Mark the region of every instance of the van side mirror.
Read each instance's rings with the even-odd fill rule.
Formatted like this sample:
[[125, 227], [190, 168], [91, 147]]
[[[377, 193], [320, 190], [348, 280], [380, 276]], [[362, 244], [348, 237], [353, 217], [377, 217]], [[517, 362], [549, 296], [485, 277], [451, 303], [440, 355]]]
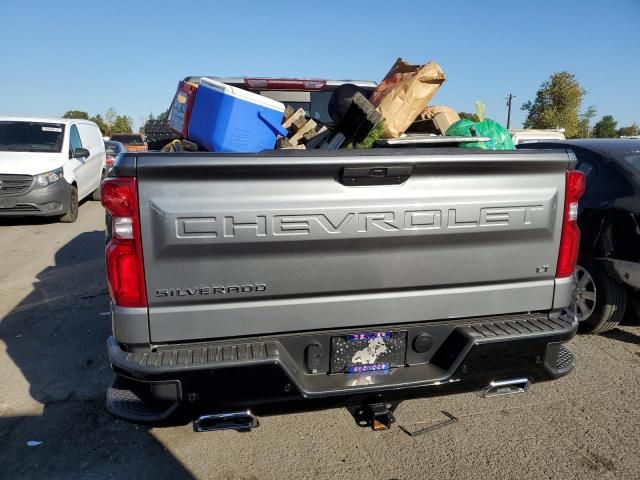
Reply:
[[73, 152], [73, 157], [76, 158], [87, 158], [91, 155], [90, 154], [89, 150], [85, 148], [75, 148]]

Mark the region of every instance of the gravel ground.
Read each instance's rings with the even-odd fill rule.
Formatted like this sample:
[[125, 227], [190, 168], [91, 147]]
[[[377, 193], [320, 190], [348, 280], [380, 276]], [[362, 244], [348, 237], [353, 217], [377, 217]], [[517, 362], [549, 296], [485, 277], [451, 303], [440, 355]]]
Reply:
[[[577, 367], [572, 374], [555, 382], [533, 385], [529, 394], [485, 399], [469, 394], [403, 402], [396, 412], [397, 424], [407, 425], [417, 421], [433, 424], [444, 420], [442, 409], [458, 417], [460, 422], [414, 439], [396, 428], [378, 433], [357, 427], [345, 409], [262, 418], [261, 427], [250, 433], [225, 432], [194, 434], [190, 426], [151, 430], [116, 420], [104, 411], [104, 392], [113, 377], [106, 356], [105, 340], [111, 330], [102, 256], [104, 237], [102, 207], [93, 201], [81, 205], [79, 222], [69, 225], [43, 220], [0, 221], [0, 478], [51, 479], [151, 478], [290, 479], [407, 479], [424, 478], [493, 479], [499, 478], [542, 479], [639, 478], [640, 458], [640, 322], [631, 318], [607, 336], [580, 336], [569, 345], [576, 355]], [[39, 446], [27, 447], [29, 441], [43, 442]]]

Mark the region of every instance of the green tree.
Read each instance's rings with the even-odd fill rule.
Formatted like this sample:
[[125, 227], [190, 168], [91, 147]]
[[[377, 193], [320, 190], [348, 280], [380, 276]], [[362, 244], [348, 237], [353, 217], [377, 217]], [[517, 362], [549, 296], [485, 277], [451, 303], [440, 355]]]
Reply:
[[100, 114], [98, 114], [94, 116], [89, 118], [89, 120], [94, 121], [92, 122], [96, 123], [100, 130], [103, 135], [107, 135], [108, 129], [108, 127], [103, 118]]
[[459, 112], [458, 114], [461, 119], [466, 119], [475, 122], [479, 122], [479, 118], [477, 114], [475, 113], [463, 112]]
[[139, 133], [145, 134], [145, 128], [148, 122], [154, 121], [158, 121], [165, 122], [168, 120], [168, 110], [167, 110], [157, 115], [159, 116], [154, 116], [152, 112], [150, 112], [147, 118], [140, 117], [141, 121], [141, 125], [139, 128]]
[[592, 105], [587, 108], [584, 112], [580, 114], [579, 126], [579, 130], [580, 136], [584, 138], [585, 137], [589, 139], [591, 131], [591, 119], [594, 118], [597, 112], [596, 107]]
[[622, 137], [623, 136], [627, 137], [628, 136], [633, 136], [640, 135], [640, 126], [639, 126], [634, 122], [633, 121], [632, 125], [625, 127], [620, 128], [617, 132], [617, 135]]
[[565, 135], [569, 138], [577, 138], [580, 134], [580, 127], [579, 110], [586, 92], [581, 86], [573, 74], [564, 71], [551, 74], [549, 79], [542, 83], [534, 100], [525, 102], [521, 108], [528, 113], [524, 123], [525, 128], [547, 129], [552, 128], [565, 128]]
[[111, 134], [118, 133], [132, 133], [132, 120], [130, 117], [123, 115], [118, 115], [111, 126]]
[[617, 135], [616, 129], [617, 125], [617, 121], [615, 121], [614, 117], [610, 115], [604, 115], [602, 119], [595, 124], [592, 132], [594, 137], [601, 138], [615, 138]]
[[83, 111], [72, 110], [64, 113], [62, 117], [64, 118], [71, 119], [89, 119], [89, 117], [88, 113]]

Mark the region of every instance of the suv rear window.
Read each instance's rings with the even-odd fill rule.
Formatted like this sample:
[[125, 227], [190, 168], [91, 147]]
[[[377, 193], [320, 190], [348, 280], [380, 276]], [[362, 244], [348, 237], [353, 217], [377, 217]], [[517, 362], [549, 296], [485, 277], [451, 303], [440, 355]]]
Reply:
[[640, 152], [633, 152], [629, 153], [615, 155], [615, 159], [616, 158], [629, 168], [636, 174], [640, 175]]
[[[328, 104], [333, 92], [321, 91], [295, 91], [265, 90], [259, 91], [251, 90], [253, 92], [278, 101], [286, 105], [290, 106], [296, 110], [300, 108], [304, 109], [311, 118], [318, 120], [324, 123], [333, 122], [328, 112]], [[245, 88], [244, 85], [240, 88]]]
[[116, 154], [120, 153], [121, 149], [119, 145], [115, 143], [107, 142], [105, 142], [105, 152], [108, 154]]
[[332, 120], [328, 113], [328, 109], [329, 101], [331, 97], [333, 92], [311, 92], [311, 100], [309, 108], [307, 111], [310, 117], [325, 123], [332, 122]]

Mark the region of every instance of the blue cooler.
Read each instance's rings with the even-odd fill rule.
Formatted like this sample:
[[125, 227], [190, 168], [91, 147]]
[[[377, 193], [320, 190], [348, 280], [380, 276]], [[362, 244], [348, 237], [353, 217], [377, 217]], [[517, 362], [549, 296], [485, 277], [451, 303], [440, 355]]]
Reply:
[[287, 136], [287, 130], [281, 127], [285, 108], [284, 104], [260, 95], [204, 77], [200, 80], [190, 117], [188, 130], [189, 140], [197, 143], [208, 150], [218, 152], [239, 152], [244, 153], [257, 152], [275, 147], [277, 135]]

